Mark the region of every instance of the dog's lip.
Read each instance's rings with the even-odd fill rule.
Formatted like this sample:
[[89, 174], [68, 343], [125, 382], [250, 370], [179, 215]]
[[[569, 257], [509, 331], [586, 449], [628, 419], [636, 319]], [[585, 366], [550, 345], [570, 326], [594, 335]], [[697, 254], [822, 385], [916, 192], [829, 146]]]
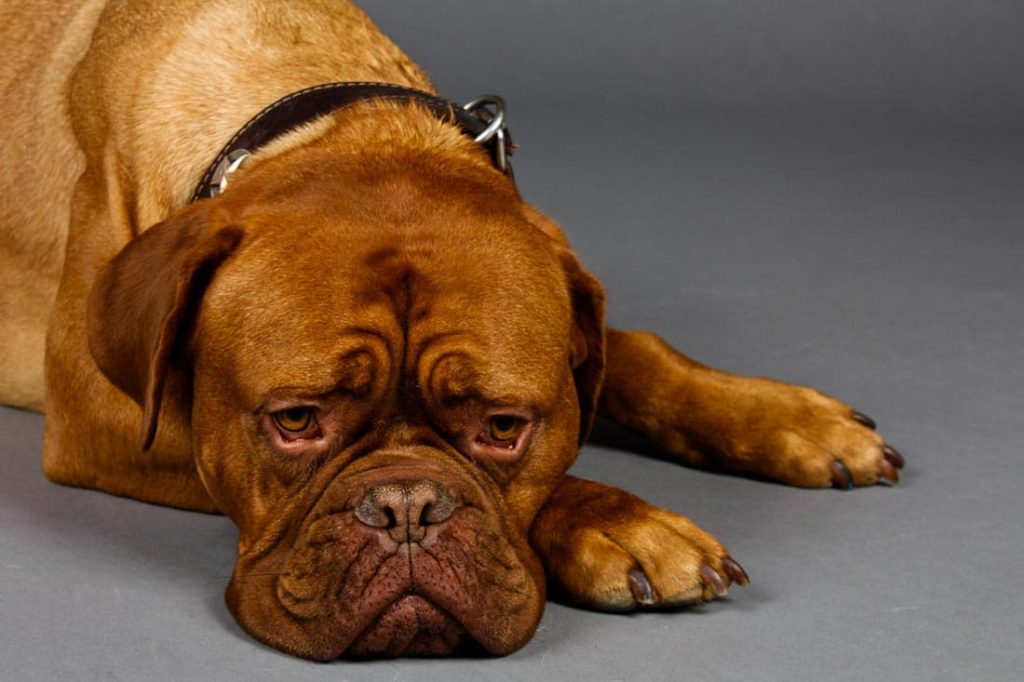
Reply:
[[[382, 608], [370, 622], [355, 636], [345, 653], [400, 656], [404, 654], [420, 639], [420, 635], [425, 633], [441, 647], [434, 650], [418, 651], [412, 652], [439, 655], [451, 654], [457, 648], [467, 631], [461, 620], [427, 597], [412, 590], [399, 594], [396, 598]], [[372, 638], [381, 628], [386, 627], [388, 619], [397, 615], [404, 610], [411, 610], [416, 614], [417, 629], [400, 647], [396, 648], [394, 639], [388, 641], [389, 646], [383, 649], [371, 645]], [[443, 634], [456, 639], [454, 643], [440, 639]]]
[[[408, 581], [387, 590], [387, 596], [360, 613], [355, 618], [357, 626], [344, 638], [348, 641], [334, 652], [333, 658], [371, 656], [396, 656], [405, 655], [404, 650], [395, 651], [385, 648], [372, 649], [363, 647], [384, 619], [405, 601], [411, 599], [429, 612], [436, 612], [449, 624], [448, 637], [453, 639], [457, 628], [459, 641], [448, 650], [427, 651], [416, 649], [410, 651], [410, 655], [447, 655], [465, 647], [476, 648], [494, 655], [502, 655], [519, 646], [511, 647], [489, 629], [489, 621], [475, 613], [475, 602], [466, 599], [465, 584], [459, 581], [440, 591], [430, 589], [429, 584], [418, 586], [416, 577], [409, 576]], [[413, 637], [405, 644], [422, 643], [423, 637]], [[403, 560], [401, 551], [392, 556], [391, 560]], [[468, 607], [452, 609], [451, 605], [460, 605]], [[419, 581], [423, 580], [427, 576], [419, 575]]]
[[[409, 600], [420, 603], [426, 608], [442, 617], [450, 625], [458, 630], [461, 648], [477, 648], [492, 655], [504, 655], [519, 647], [521, 643], [510, 646], [488, 630], [486, 619], [473, 618], [472, 612], [459, 615], [441, 605], [437, 599], [410, 586], [410, 589], [401, 591], [384, 605], [375, 609], [365, 625], [350, 639], [348, 645], [334, 657], [339, 658], [366, 655], [380, 655], [380, 651], [375, 653], [369, 650], [359, 651], [360, 647], [388, 615]], [[454, 653], [457, 647], [452, 647], [449, 651], [437, 652], [437, 655]], [[385, 655], [399, 656], [404, 654], [404, 650], [393, 654], [385, 653]]]
[[[478, 649], [496, 654], [506, 653], [502, 646], [496, 646], [488, 632], [468, 614], [458, 615], [442, 605], [433, 597], [417, 590], [413, 582], [394, 592], [370, 609], [357, 615], [354, 619], [356, 627], [351, 630], [323, 656], [316, 656], [320, 660], [371, 657], [396, 657], [406, 655], [439, 656], [452, 654], [461, 649]], [[375, 635], [386, 637], [387, 633], [378, 630], [394, 623], [388, 623], [389, 617], [401, 617], [402, 609], [410, 609], [416, 614], [416, 632], [405, 631], [406, 641], [397, 646], [394, 637], [382, 643], [373, 641]], [[277, 601], [278, 609], [284, 605]]]

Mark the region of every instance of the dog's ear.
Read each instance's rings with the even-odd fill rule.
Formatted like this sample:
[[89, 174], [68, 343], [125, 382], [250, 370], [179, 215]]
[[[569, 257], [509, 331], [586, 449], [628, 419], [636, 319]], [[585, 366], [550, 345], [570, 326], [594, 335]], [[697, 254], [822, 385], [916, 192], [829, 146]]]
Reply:
[[573, 313], [573, 321], [570, 357], [578, 398], [580, 413], [579, 444], [583, 443], [589, 435], [595, 417], [599, 395], [603, 381], [605, 364], [604, 290], [599, 281], [581, 266], [576, 256], [566, 248], [560, 253], [569, 286]]
[[163, 390], [172, 356], [186, 340], [202, 295], [218, 265], [236, 248], [242, 237], [241, 228], [214, 224], [209, 210], [201, 202], [152, 227], [126, 245], [102, 270], [92, 288], [87, 311], [87, 329], [89, 349], [98, 366], [107, 378], [142, 407], [142, 451], [148, 450], [155, 438]]
[[604, 376], [605, 361], [604, 290], [599, 281], [582, 267], [579, 260], [571, 250], [567, 240], [558, 224], [531, 204], [524, 202], [521, 207], [525, 219], [551, 238], [561, 259], [569, 286], [574, 319], [571, 342], [571, 361], [580, 411], [579, 443], [582, 445], [589, 435], [596, 415], [598, 400]]

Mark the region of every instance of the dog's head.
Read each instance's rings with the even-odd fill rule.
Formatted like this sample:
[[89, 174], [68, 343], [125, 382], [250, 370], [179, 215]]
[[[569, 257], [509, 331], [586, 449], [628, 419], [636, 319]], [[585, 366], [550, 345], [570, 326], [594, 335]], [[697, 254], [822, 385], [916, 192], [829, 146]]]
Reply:
[[197, 471], [215, 503], [239, 526], [238, 560], [227, 593], [228, 604], [245, 630], [275, 647], [316, 660], [346, 655], [445, 654], [467, 645], [504, 655], [530, 640], [544, 607], [544, 570], [525, 540], [533, 518], [572, 462], [591, 421], [603, 365], [600, 287], [473, 144], [453, 129], [426, 116], [392, 111], [395, 123], [349, 121], [342, 131], [254, 163], [227, 194], [190, 206], [131, 241], [99, 275], [89, 306], [90, 346], [98, 365], [112, 382], [141, 405], [144, 449], [155, 440], [165, 386], [184, 394], [162, 404], [184, 405]]

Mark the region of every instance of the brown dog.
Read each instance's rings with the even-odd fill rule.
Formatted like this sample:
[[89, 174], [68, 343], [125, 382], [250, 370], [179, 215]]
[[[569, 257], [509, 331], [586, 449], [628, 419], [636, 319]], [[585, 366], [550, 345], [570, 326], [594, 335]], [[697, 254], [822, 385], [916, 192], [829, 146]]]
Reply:
[[[697, 364], [649, 333], [604, 329], [601, 286], [578, 263], [556, 225], [521, 200], [510, 177], [458, 126], [418, 103], [378, 97], [347, 106], [278, 136], [251, 157], [220, 196], [188, 204], [190, 192], [216, 153], [253, 114], [277, 99], [321, 82], [380, 81], [431, 91], [429, 79], [348, 3], [191, 0], [120, 3], [19, 0], [3, 12], [4, 132], [0, 261], [0, 400], [46, 412], [44, 468], [51, 480], [178, 507], [226, 513], [239, 527], [238, 559], [226, 598], [237, 619], [254, 637], [300, 656], [443, 654], [473, 643], [496, 655], [511, 652], [529, 640], [541, 616], [547, 580], [578, 602], [605, 610], [697, 603], [720, 595], [747, 576], [719, 542], [684, 518], [607, 486], [566, 476], [596, 412], [650, 437], [682, 461], [809, 487], [895, 482], [902, 459], [849, 407], [810, 389], [728, 374]], [[47, 317], [44, 396], [42, 349]]]

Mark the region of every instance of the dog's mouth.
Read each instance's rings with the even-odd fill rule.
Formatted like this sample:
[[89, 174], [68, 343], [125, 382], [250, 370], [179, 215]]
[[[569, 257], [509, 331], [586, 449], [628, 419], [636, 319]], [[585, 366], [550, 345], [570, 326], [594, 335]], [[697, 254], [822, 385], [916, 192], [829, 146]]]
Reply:
[[[464, 592], [463, 587], [453, 582], [451, 573], [424, 565], [422, 548], [405, 546], [383, 556], [367, 543], [357, 548], [348, 562], [341, 562], [329, 552], [315, 551], [317, 562], [312, 567], [300, 553], [293, 558], [291, 571], [277, 577], [274, 593], [275, 601], [293, 623], [304, 626], [314, 641], [322, 639], [327, 643], [312, 656], [319, 659], [449, 655], [476, 642], [461, 621], [449, 608], [462, 608], [464, 600], [448, 603], [446, 608], [438, 603], [437, 593], [452, 595]], [[472, 621], [473, 613], [463, 614]]]
[[446, 612], [419, 595], [407, 594], [390, 605], [355, 639], [345, 654], [352, 657], [439, 656], [453, 654], [461, 649], [466, 639], [464, 629], [459, 622]]

